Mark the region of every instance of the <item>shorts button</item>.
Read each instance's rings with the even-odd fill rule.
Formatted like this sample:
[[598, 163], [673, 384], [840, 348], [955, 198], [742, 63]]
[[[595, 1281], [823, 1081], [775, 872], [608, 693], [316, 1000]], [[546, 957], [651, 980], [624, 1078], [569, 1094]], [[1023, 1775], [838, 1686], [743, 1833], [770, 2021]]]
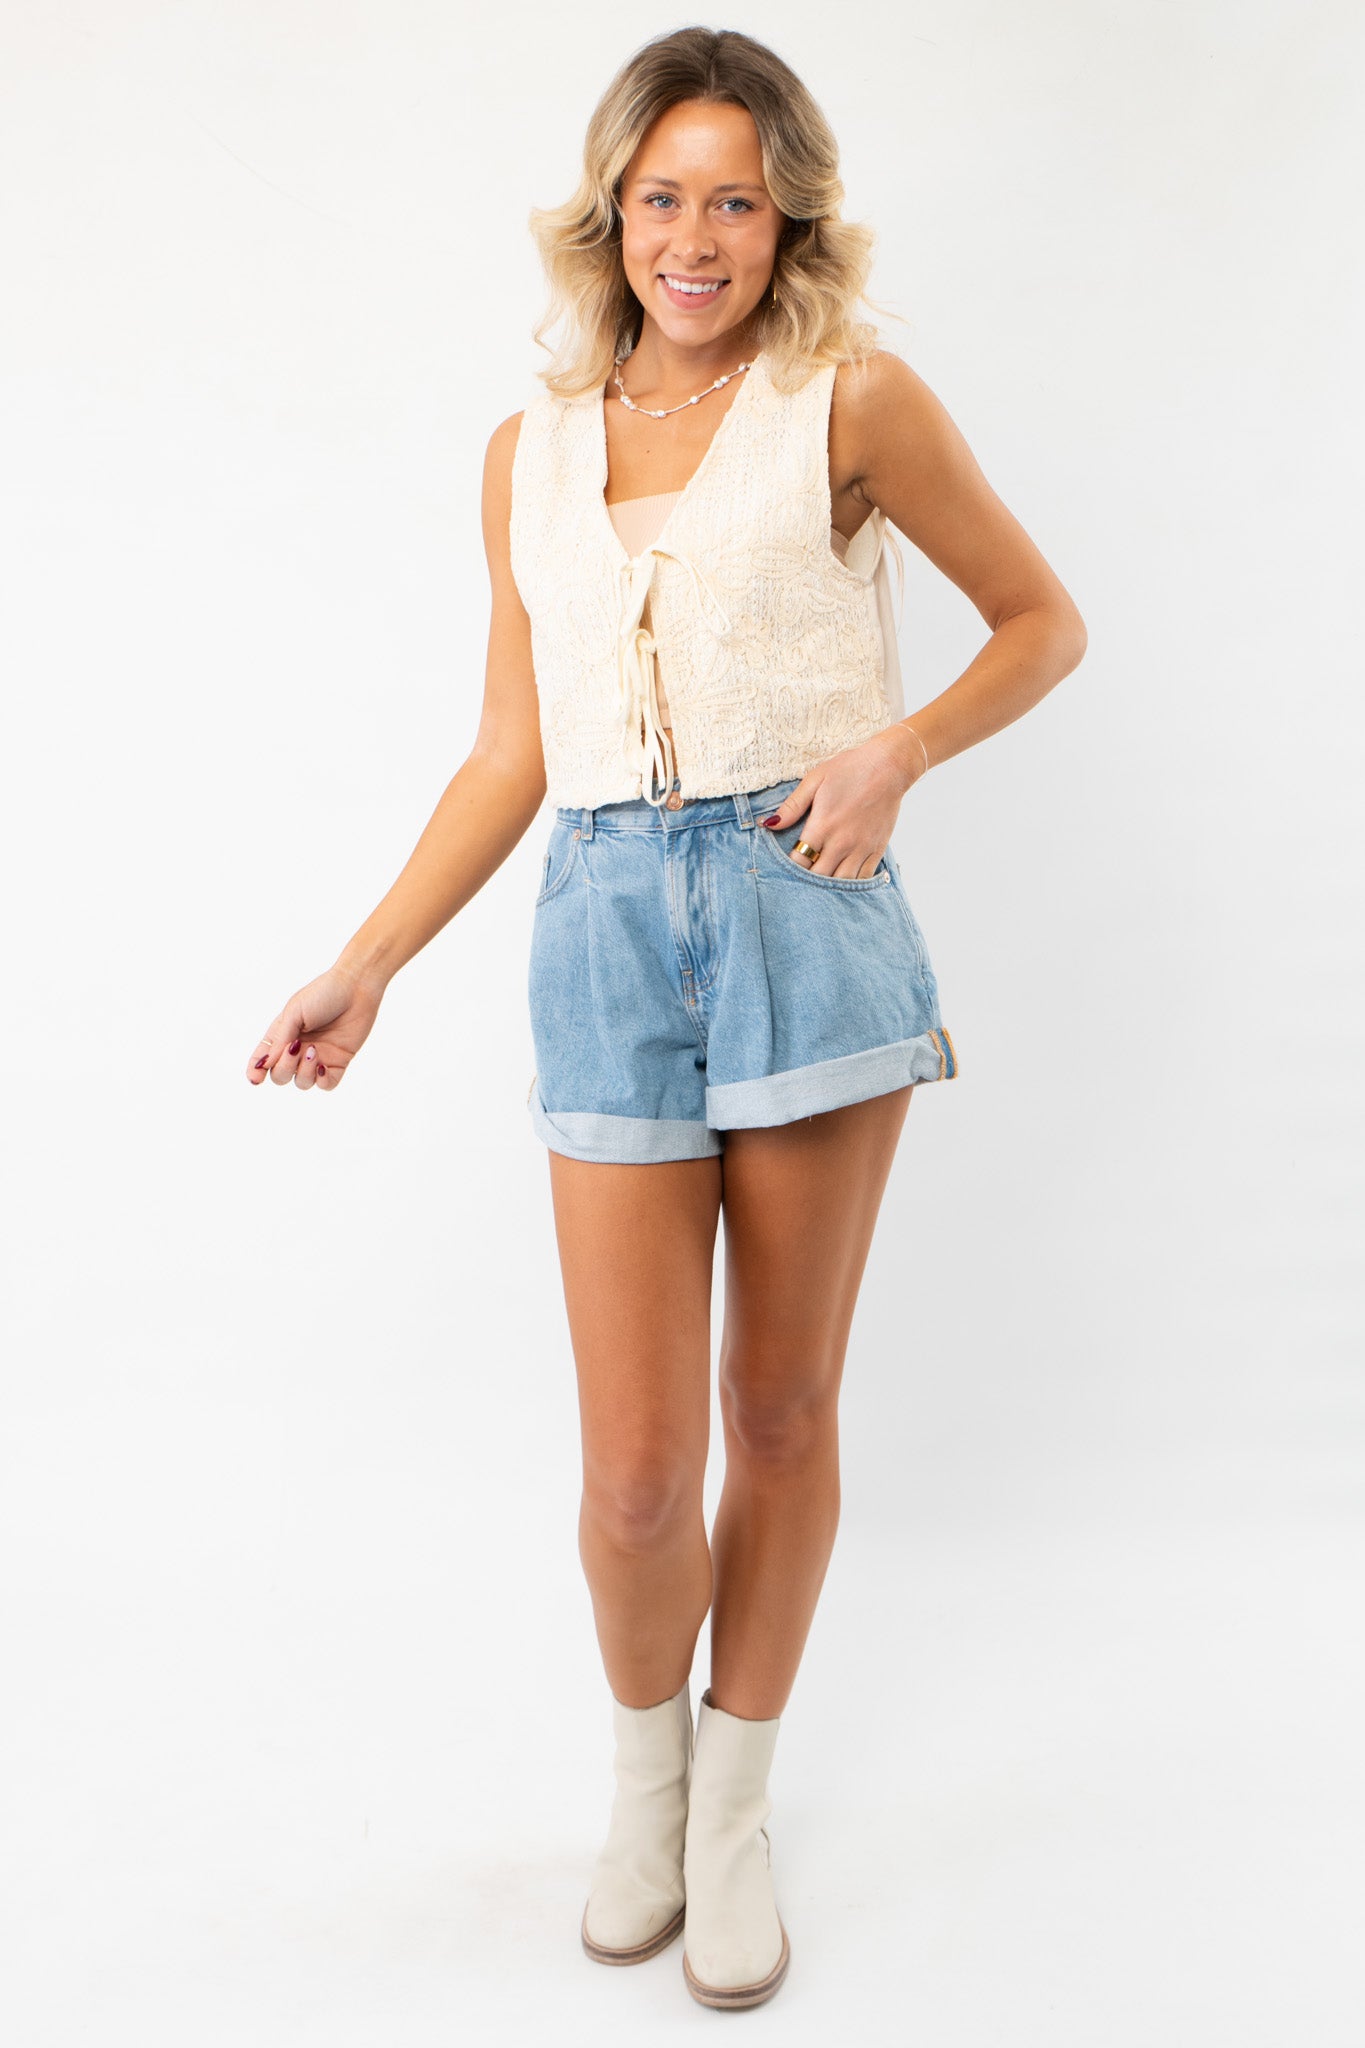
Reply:
[[666, 798], [666, 807], [672, 810], [676, 810], [682, 807], [684, 800], [679, 792], [674, 791]]
[[573, 832], [573, 838], [578, 840], [581, 836], [581, 828], [575, 828]]

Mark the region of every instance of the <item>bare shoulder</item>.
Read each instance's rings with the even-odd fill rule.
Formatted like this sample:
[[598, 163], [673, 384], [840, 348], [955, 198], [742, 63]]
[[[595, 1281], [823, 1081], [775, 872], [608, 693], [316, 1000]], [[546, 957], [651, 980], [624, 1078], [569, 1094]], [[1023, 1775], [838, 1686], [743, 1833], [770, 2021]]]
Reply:
[[942, 406], [928, 385], [902, 356], [880, 348], [860, 360], [841, 362], [837, 367], [833, 392], [831, 439], [837, 429], [846, 452], [845, 463], [851, 480], [862, 479], [871, 471], [876, 453], [891, 435], [901, 448], [918, 441], [927, 446], [941, 426]]
[[856, 405], [876, 405], [919, 394], [929, 394], [929, 387], [903, 357], [890, 350], [874, 349], [865, 358], [840, 362], [836, 376], [836, 391]]
[[486, 522], [492, 519], [505, 526], [511, 510], [513, 464], [524, 413], [518, 412], [500, 422], [491, 434], [486, 448], [483, 477], [483, 503]]
[[503, 493], [510, 499], [512, 468], [524, 413], [520, 411], [502, 420], [494, 429], [487, 444], [484, 469], [485, 485]]
[[510, 581], [510, 526], [512, 507], [512, 470], [523, 414], [518, 412], [501, 421], [490, 436], [485, 453], [482, 493], [482, 518], [485, 548], [496, 587], [500, 581]]

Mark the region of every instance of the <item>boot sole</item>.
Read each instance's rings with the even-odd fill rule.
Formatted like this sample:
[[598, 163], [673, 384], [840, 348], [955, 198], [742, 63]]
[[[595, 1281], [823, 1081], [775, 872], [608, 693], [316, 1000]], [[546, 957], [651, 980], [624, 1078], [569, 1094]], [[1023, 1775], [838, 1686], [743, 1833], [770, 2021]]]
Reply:
[[611, 1965], [630, 1965], [649, 1959], [673, 1942], [683, 1930], [685, 1918], [685, 1904], [668, 1923], [644, 1942], [627, 1948], [608, 1947], [595, 1942], [587, 1933], [585, 1908], [580, 1930], [582, 1947], [590, 1958], [600, 1963]]
[[787, 1932], [779, 1917], [779, 1924], [782, 1929], [782, 1947], [779, 1959], [767, 1976], [750, 1985], [733, 1987], [711, 1987], [702, 1983], [692, 1972], [685, 1950], [683, 1956], [683, 1971], [688, 1990], [697, 2001], [709, 2007], [723, 2009], [750, 2007], [764, 2002], [776, 1992], [786, 1975], [790, 1959], [790, 1946]]

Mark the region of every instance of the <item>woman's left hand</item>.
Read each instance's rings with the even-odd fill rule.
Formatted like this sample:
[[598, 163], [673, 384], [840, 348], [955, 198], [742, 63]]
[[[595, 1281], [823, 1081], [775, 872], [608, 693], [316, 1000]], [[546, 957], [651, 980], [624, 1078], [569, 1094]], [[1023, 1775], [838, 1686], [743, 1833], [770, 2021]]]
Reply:
[[799, 837], [820, 850], [816, 858], [792, 852], [787, 857], [813, 873], [851, 879], [872, 873], [887, 850], [905, 792], [925, 769], [917, 740], [905, 727], [897, 723], [884, 728], [863, 744], [843, 750], [811, 768], [783, 801], [762, 823], [774, 831], [805, 819]]

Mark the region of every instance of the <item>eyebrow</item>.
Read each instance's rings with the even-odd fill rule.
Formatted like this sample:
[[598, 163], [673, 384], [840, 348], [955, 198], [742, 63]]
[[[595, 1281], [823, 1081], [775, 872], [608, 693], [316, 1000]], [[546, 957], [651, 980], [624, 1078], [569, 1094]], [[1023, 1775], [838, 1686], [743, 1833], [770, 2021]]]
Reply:
[[[641, 174], [632, 181], [636, 184], [646, 183], [668, 187], [676, 191], [682, 189], [678, 181], [663, 177]], [[711, 188], [716, 192], [747, 191], [764, 192], [766, 188], [761, 185], [753, 183], [732, 182]]]

